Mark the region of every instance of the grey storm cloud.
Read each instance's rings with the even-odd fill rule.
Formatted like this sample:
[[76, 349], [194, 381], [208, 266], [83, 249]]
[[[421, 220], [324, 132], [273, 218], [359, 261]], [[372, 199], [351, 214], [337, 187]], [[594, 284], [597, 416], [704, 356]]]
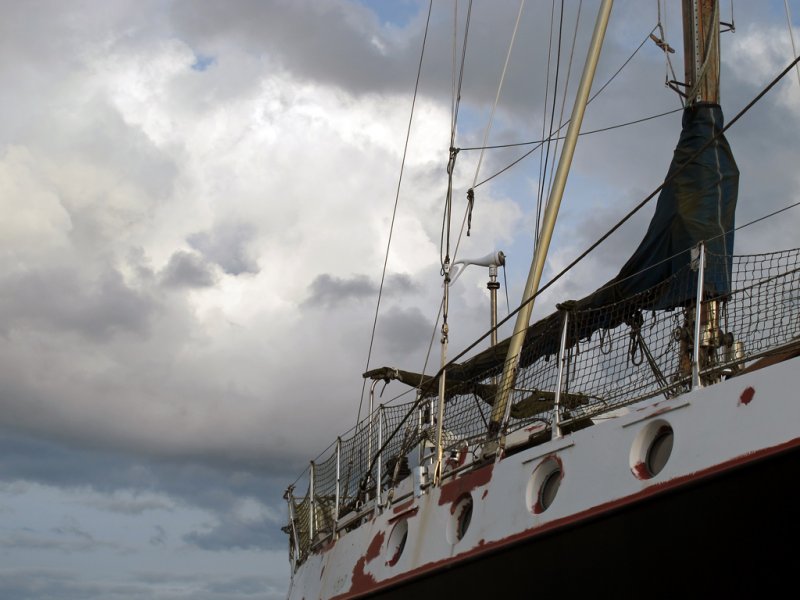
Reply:
[[78, 527], [72, 526], [51, 529], [50, 531], [33, 531], [29, 528], [18, 530], [11, 530], [0, 535], [0, 548], [7, 548], [19, 550], [41, 550], [54, 551], [65, 554], [103, 551], [123, 555], [132, 553], [133, 549], [129, 546], [112, 541], [99, 539]]
[[286, 539], [285, 535], [273, 521], [266, 519], [239, 519], [231, 515], [226, 515], [218, 524], [205, 531], [187, 533], [183, 538], [185, 542], [206, 550], [216, 551], [225, 550], [242, 550], [265, 549], [281, 547], [285, 544]]
[[257, 576], [227, 577], [217, 577], [213, 578], [200, 575], [182, 576], [176, 573], [158, 572], [138, 572], [134, 574], [137, 581], [150, 584], [156, 584], [193, 583], [198, 584], [197, 597], [203, 600], [220, 600], [227, 599], [238, 600], [246, 598], [270, 599], [275, 598], [283, 598], [285, 594], [283, 588], [274, 589], [275, 583], [267, 577]]
[[155, 529], [155, 534], [149, 538], [149, 543], [152, 545], [164, 545], [166, 541], [168, 536], [166, 531], [161, 525], [156, 525], [154, 529]]
[[136, 573], [130, 582], [85, 581], [72, 572], [64, 569], [3, 569], [0, 573], [0, 597], [11, 599], [74, 600], [127, 600], [131, 598], [168, 598], [176, 600], [278, 600], [285, 597], [285, 591], [282, 586], [268, 577], [258, 576], [216, 577], [199, 573], [187, 578], [175, 573]]
[[[349, 278], [338, 277], [327, 274], [319, 274], [309, 286], [308, 296], [302, 306], [314, 307], [331, 308], [354, 301], [358, 301], [367, 299], [376, 300], [380, 285], [365, 275], [354, 275]], [[390, 274], [386, 279], [384, 286], [384, 292], [390, 296], [396, 296], [417, 291], [419, 287], [407, 274]]]
[[[90, 501], [87, 503], [101, 510], [126, 515], [140, 515], [148, 511], [159, 510], [174, 510], [174, 507], [170, 504], [161, 500], [149, 498], [116, 498], [112, 496]], [[162, 533], [163, 529], [159, 528]]]
[[[337, 1], [328, 2], [296, 1], [261, 2], [250, 0], [237, 2], [237, 11], [213, 2], [205, 3], [200, 11], [196, 2], [181, 0], [174, 3], [171, 14], [173, 24], [183, 37], [204, 54], [214, 55], [212, 48], [222, 42], [236, 41], [254, 51], [260, 51], [276, 58], [282, 67], [319, 81], [368, 91], [379, 82], [382, 88], [403, 85], [397, 79], [418, 49], [415, 38], [409, 44], [407, 38], [396, 41], [381, 34], [381, 24], [370, 10], [355, 4]], [[383, 50], [377, 40], [380, 36], [387, 47]]]
[[[249, 0], [237, 3], [239, 10], [233, 11], [214, 3], [204, 4], [204, 10], [198, 10], [195, 2], [183, 0], [175, 3], [171, 15], [174, 28], [204, 55], [214, 55], [214, 50], [234, 40], [251, 51], [268, 56], [283, 68], [313, 80], [341, 87], [362, 94], [387, 91], [405, 93], [413, 84], [415, 69], [418, 63], [428, 3], [418, 2], [417, 15], [400, 27], [388, 26], [366, 7], [343, 1], [316, 2], [312, 0], [267, 2]], [[484, 73], [500, 73], [516, 15], [515, 7], [504, 5], [500, 11], [494, 3], [474, 3], [471, 9], [471, 19], [482, 24], [481, 29], [471, 29], [462, 91], [480, 106], [489, 106], [497, 90], [497, 80], [485, 77]], [[503, 109], [530, 113], [532, 101], [538, 108], [546, 99], [536, 85], [547, 69], [546, 43], [550, 18], [541, 18], [541, 12], [529, 10], [517, 38], [503, 95]], [[423, 66], [422, 88], [442, 101], [450, 97], [452, 76], [452, 7], [434, 3]], [[584, 10], [578, 39], [588, 39], [593, 25], [594, 8]], [[564, 20], [569, 21], [576, 17], [576, 6], [571, 3], [565, 7]], [[626, 51], [626, 47], [616, 48], [613, 39], [606, 54]], [[498, 31], [508, 32], [509, 38], [498, 42]], [[579, 56], [585, 56], [585, 43], [575, 53]], [[464, 26], [465, 10], [460, 13], [460, 27]], [[539, 19], [529, 17], [535, 13]]]
[[264, 578], [256, 577], [243, 577], [239, 578], [207, 583], [205, 587], [208, 592], [224, 595], [228, 597], [235, 597], [242, 594], [251, 594], [256, 597], [260, 597], [264, 592], [266, 588]]
[[257, 261], [249, 254], [248, 243], [255, 237], [256, 231], [254, 226], [244, 223], [224, 223], [216, 225], [211, 231], [192, 233], [187, 239], [188, 243], [209, 261], [220, 266], [226, 274], [237, 275], [247, 273], [254, 274], [259, 272]]
[[158, 308], [158, 302], [146, 293], [128, 286], [120, 273], [110, 265], [95, 276], [89, 276], [80, 270], [72, 267], [57, 268], [49, 267], [10, 274], [0, 278], [0, 288], [4, 289], [0, 297], [0, 314], [3, 322], [0, 329], [7, 331], [12, 327], [24, 323], [50, 331], [73, 331], [93, 340], [107, 340], [116, 332], [125, 331], [141, 334], [147, 331], [151, 318]]
[[126, 584], [113, 584], [89, 582], [84, 581], [74, 574], [65, 570], [51, 569], [16, 569], [0, 573], [0, 597], [7, 598], [50, 598], [54, 600], [92, 600], [129, 598], [131, 593], [145, 593], [149, 592], [146, 586], [138, 586]]
[[[87, 504], [101, 510], [128, 515], [139, 515], [150, 510], [175, 510], [163, 502], [145, 497], [120, 498], [113, 495], [120, 491], [163, 493], [180, 505], [197, 507], [209, 511], [218, 521], [210, 530], [190, 534], [187, 540], [202, 548], [284, 548], [285, 536], [279, 529], [282, 524], [260, 516], [244, 520], [236, 514], [237, 503], [243, 498], [252, 498], [277, 510], [281, 516], [285, 511], [281, 498], [286, 482], [300, 469], [298, 465], [287, 465], [286, 470], [246, 467], [236, 463], [220, 463], [215, 466], [200, 462], [149, 460], [123, 453], [97, 452], [91, 449], [82, 449], [17, 434], [4, 433], [0, 429], [0, 480], [26, 482], [68, 489], [89, 488], [106, 495], [96, 499], [87, 500]], [[57, 533], [60, 537], [27, 534], [23, 532], [13, 539], [4, 539], [2, 545], [43, 544], [64, 550], [93, 547], [104, 542], [77, 535], [82, 530], [73, 523], [66, 523]]]
[[217, 279], [208, 261], [198, 254], [184, 251], [176, 251], [171, 257], [161, 274], [163, 284], [168, 287], [178, 287], [199, 288], [213, 286]]
[[432, 321], [424, 316], [417, 307], [405, 308], [393, 307], [384, 314], [378, 330], [381, 339], [392, 354], [408, 354], [426, 346], [430, 339], [433, 326]]
[[309, 297], [304, 301], [304, 305], [314, 307], [331, 307], [354, 300], [359, 300], [374, 296], [378, 288], [366, 275], [357, 275], [348, 279], [332, 276], [328, 274], [321, 274], [316, 277], [309, 286]]

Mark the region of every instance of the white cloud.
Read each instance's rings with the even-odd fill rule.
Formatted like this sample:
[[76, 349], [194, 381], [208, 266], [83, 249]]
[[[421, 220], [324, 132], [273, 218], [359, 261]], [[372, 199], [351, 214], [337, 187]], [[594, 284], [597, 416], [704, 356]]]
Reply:
[[20, 264], [36, 263], [46, 256], [69, 249], [69, 235], [72, 229], [72, 221], [56, 193], [42, 178], [42, 173], [37, 167], [30, 152], [26, 148], [12, 146], [7, 148], [0, 161], [0, 211], [4, 216], [0, 225], [0, 245], [3, 261], [7, 269]]

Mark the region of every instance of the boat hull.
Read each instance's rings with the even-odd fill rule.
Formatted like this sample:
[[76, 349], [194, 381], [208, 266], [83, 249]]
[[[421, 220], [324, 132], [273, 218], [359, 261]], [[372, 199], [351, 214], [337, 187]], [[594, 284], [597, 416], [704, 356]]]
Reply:
[[528, 598], [540, 593], [577, 594], [590, 590], [601, 597], [654, 598], [697, 593], [757, 597], [769, 590], [780, 590], [793, 584], [800, 554], [795, 545], [800, 535], [796, 514], [798, 499], [790, 489], [800, 476], [800, 448], [795, 447], [646, 499], [635, 501], [594, 518], [482, 554], [466, 558], [434, 572], [378, 592], [374, 597], [392, 599], [421, 598], [440, 593], [447, 597], [477, 597]]
[[[406, 498], [368, 517], [358, 527], [316, 547], [294, 574], [289, 598], [411, 597], [436, 593], [474, 597], [483, 593], [508, 597], [525, 597], [548, 591], [564, 593], [591, 590], [620, 597], [658, 596], [684, 592], [753, 593], [793, 583], [794, 566], [799, 553], [792, 546], [798, 534], [794, 490], [800, 466], [799, 416], [800, 360], [796, 358], [667, 400], [651, 399], [629, 407], [626, 413], [464, 472], [416, 497]], [[665, 428], [671, 432], [670, 450], [657, 474], [647, 472], [643, 465], [648, 444]], [[558, 465], [560, 484], [546, 510], [540, 503], [541, 471], [546, 465]], [[454, 538], [465, 498], [472, 502], [471, 519]], [[402, 525], [408, 532], [401, 548], [395, 529]]]

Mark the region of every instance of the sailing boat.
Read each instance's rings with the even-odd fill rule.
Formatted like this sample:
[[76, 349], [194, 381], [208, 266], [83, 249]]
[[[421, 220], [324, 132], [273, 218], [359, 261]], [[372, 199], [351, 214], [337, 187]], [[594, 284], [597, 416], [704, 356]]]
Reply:
[[[800, 326], [795, 304], [780, 299], [800, 294], [799, 249], [754, 256], [735, 255], [733, 243], [739, 172], [727, 139], [718, 94], [719, 20], [716, 0], [684, 0], [685, 108], [680, 136], [649, 227], [639, 247], [612, 280], [581, 300], [561, 302], [549, 317], [529, 323], [555, 221], [611, 9], [612, 0], [603, 0], [527, 283], [511, 337], [461, 363], [447, 362], [433, 377], [388, 366], [365, 372], [372, 395], [380, 382], [399, 381], [417, 390], [413, 403], [375, 407], [350, 437], [338, 438], [330, 453], [309, 465], [307, 490], [300, 496], [292, 485], [286, 491], [292, 581], [288, 598], [428, 597], [432, 594], [515, 597], [585, 591], [618, 597], [663, 596], [679, 593], [760, 593], [792, 583], [797, 553], [780, 549], [799, 534], [792, 488], [800, 465], [800, 368]], [[496, 268], [501, 256], [485, 260]]]

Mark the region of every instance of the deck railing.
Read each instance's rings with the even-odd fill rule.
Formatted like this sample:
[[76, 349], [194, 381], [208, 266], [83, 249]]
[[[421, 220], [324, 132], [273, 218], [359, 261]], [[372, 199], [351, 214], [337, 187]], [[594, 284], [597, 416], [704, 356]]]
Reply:
[[[661, 395], [671, 398], [697, 386], [709, 385], [735, 376], [759, 358], [799, 342], [800, 336], [800, 248], [772, 253], [732, 257], [730, 293], [666, 310], [630, 310], [630, 301], [582, 312], [561, 306], [561, 319], [550, 319], [551, 330], [526, 344], [502, 433], [504, 444], [535, 444], [586, 426], [640, 400]], [[311, 463], [308, 469], [286, 493], [289, 509], [290, 558], [294, 566], [302, 562], [311, 550], [343, 531], [358, 526], [362, 518], [425, 487], [425, 468], [436, 455], [434, 417], [438, 412], [438, 397], [418, 397], [410, 402], [377, 406], [347, 437], [337, 439], [329, 452]], [[445, 402], [443, 447], [448, 461], [444, 477], [457, 472], [466, 452], [475, 453], [487, 439], [488, 423], [496, 390], [497, 368], [451, 389]], [[697, 290], [704, 260], [675, 275], [675, 281]], [[297, 487], [306, 488], [301, 499], [293, 495]], [[421, 467], [423, 476], [408, 477]], [[724, 260], [710, 255], [706, 261]], [[581, 338], [585, 331], [593, 332], [588, 338]], [[561, 341], [553, 350], [553, 338]]]

